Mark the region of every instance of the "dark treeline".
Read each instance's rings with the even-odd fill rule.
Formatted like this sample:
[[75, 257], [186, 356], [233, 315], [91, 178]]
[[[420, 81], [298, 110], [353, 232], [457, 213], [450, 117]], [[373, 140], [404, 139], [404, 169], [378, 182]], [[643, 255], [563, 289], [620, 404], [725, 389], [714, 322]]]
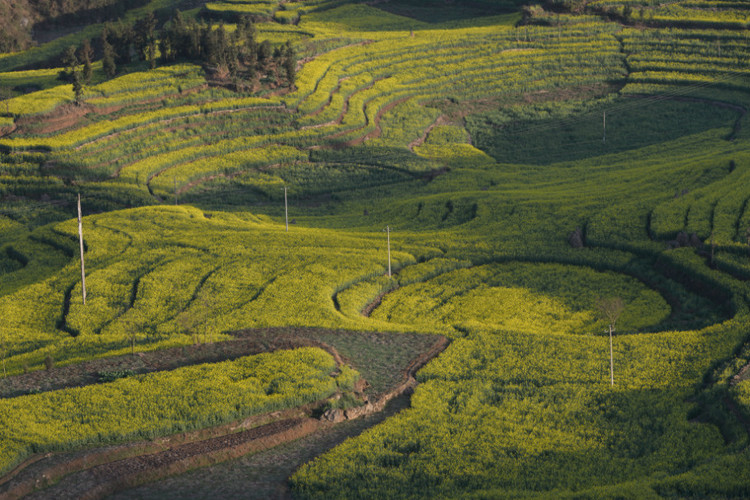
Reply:
[[172, 62], [182, 59], [202, 62], [220, 78], [224, 78], [252, 80], [259, 74], [272, 74], [279, 84], [283, 80], [290, 84], [294, 82], [296, 63], [296, 54], [289, 43], [281, 47], [273, 48], [268, 40], [257, 43], [255, 36], [255, 26], [249, 17], [240, 18], [233, 33], [227, 32], [223, 23], [215, 24], [183, 18], [178, 11], [174, 18], [163, 28], [160, 39], [160, 50], [162, 61]]
[[202, 64], [211, 79], [224, 83], [231, 83], [237, 89], [252, 87], [256, 81], [262, 78], [280, 85], [285, 84], [293, 86], [297, 61], [296, 54], [290, 43], [276, 48], [267, 40], [260, 43], [256, 42], [256, 30], [251, 18], [245, 16], [239, 20], [234, 31], [228, 31], [223, 23], [214, 23], [204, 20], [185, 19], [178, 10], [161, 28], [153, 12], [133, 23], [120, 22], [107, 24], [93, 47], [87, 40], [80, 48], [70, 47], [62, 54], [62, 61], [66, 69], [60, 72], [60, 78], [75, 84], [79, 82], [88, 83], [91, 77], [91, 62], [95, 56], [101, 57], [105, 74], [113, 78], [124, 66], [137, 61], [146, 61], [153, 70], [158, 63], [169, 64], [180, 61], [188, 61]]

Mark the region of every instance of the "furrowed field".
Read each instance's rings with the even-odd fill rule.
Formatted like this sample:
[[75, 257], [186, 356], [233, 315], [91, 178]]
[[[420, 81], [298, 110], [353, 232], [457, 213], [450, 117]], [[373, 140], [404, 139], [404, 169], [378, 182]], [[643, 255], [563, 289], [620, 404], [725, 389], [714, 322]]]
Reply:
[[[419, 372], [409, 407], [308, 462], [294, 472], [285, 487], [301, 498], [750, 498], [750, 160], [748, 7], [743, 2], [549, 2], [545, 8], [512, 2], [400, 2], [215, 0], [171, 18], [180, 1], [155, 0], [127, 9], [119, 25], [92, 24], [76, 35], [62, 34], [23, 52], [0, 54], [0, 385], [37, 371], [119, 356], [228, 341], [243, 329], [305, 327], [351, 332], [446, 335], [452, 344]], [[318, 349], [302, 348], [67, 388], [0, 399], [0, 474], [41, 453], [78, 450], [215, 426], [254, 415], [306, 405], [350, 390], [359, 373]], [[154, 11], [153, 47], [108, 75], [97, 40], [103, 28], [111, 34]], [[169, 59], [168, 30], [196, 20], [206, 37], [245, 47], [236, 61]], [[57, 54], [89, 37], [94, 41], [90, 78], [81, 91], [56, 76], [67, 69]], [[75, 201], [81, 193], [87, 293], [83, 304]], [[610, 324], [600, 308], [610, 297], [623, 300], [612, 338], [613, 379], [610, 383]]]

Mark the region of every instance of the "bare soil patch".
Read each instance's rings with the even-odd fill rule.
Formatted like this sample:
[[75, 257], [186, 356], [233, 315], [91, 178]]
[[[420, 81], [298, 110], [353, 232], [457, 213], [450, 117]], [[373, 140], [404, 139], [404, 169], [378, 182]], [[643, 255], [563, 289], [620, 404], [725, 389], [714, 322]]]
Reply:
[[420, 137], [411, 142], [408, 146], [409, 150], [414, 151], [414, 148], [422, 145], [428, 136], [431, 131], [437, 126], [446, 124], [449, 122], [441, 114], [434, 122], [428, 126]]
[[[0, 498], [101, 498], [118, 491], [196, 468], [214, 464], [260, 451], [316, 433], [314, 452], [321, 452], [333, 446], [348, 435], [380, 421], [385, 417], [371, 418], [373, 414], [380, 414], [391, 402], [411, 393], [416, 384], [414, 376], [417, 370], [445, 349], [449, 342], [447, 338], [425, 335], [400, 335], [303, 328], [270, 328], [236, 332], [237, 340], [188, 348], [180, 348], [134, 356], [114, 358], [128, 366], [155, 360], [145, 359], [146, 355], [168, 354], [159, 359], [169, 365], [183, 365], [197, 360], [187, 356], [185, 350], [202, 360], [247, 354], [247, 349], [264, 350], [309, 345], [322, 347], [332, 354], [339, 365], [346, 362], [366, 373], [383, 372], [384, 376], [375, 376], [366, 396], [360, 384], [364, 405], [340, 411], [340, 419], [313, 418], [317, 404], [248, 418], [242, 421], [202, 430], [141, 442], [61, 454], [49, 454], [33, 457], [13, 472], [0, 480]], [[299, 460], [310, 456], [309, 448], [306, 455], [297, 453], [294, 459], [279, 466], [282, 476], [275, 475], [273, 488], [283, 493], [286, 487], [285, 477], [300, 464]], [[328, 435], [326, 431], [339, 421], [350, 422], [356, 419], [366, 419], [363, 425], [347, 425], [345, 430]], [[97, 366], [90, 362], [68, 374], [68, 383]], [[336, 342], [341, 348], [343, 355], [327, 341]], [[58, 373], [62, 385], [63, 373]], [[400, 402], [395, 407], [404, 407]]]
[[409, 407], [409, 396], [402, 396], [391, 401], [382, 412], [368, 415], [360, 419], [346, 421], [336, 425], [323, 426], [306, 436], [259, 453], [251, 454], [223, 463], [194, 470], [114, 495], [111, 500], [182, 500], [186, 498], [197, 500], [211, 500], [217, 498], [230, 498], [252, 500], [264, 500], [268, 499], [287, 500], [292, 498], [287, 479], [302, 465], [330, 450], [347, 439], [358, 435], [403, 410]]
[[39, 135], [56, 133], [61, 131], [78, 125], [85, 115], [93, 111], [93, 106], [85, 104], [79, 105], [72, 103], [68, 103], [57, 107], [52, 111], [43, 115], [19, 117], [16, 121], [16, 135], [27, 134], [32, 134]]
[[138, 374], [169, 370], [185, 366], [203, 363], [211, 363], [235, 359], [244, 356], [283, 349], [291, 349], [303, 346], [314, 346], [326, 348], [321, 342], [309, 337], [291, 337], [280, 332], [276, 337], [267, 336], [261, 339], [245, 336], [235, 340], [213, 343], [207, 343], [148, 352], [139, 352], [134, 355], [125, 355], [101, 359], [13, 376], [0, 380], [0, 398], [6, 398], [73, 387], [79, 387], [99, 383], [104, 374], [118, 372], [130, 372]]

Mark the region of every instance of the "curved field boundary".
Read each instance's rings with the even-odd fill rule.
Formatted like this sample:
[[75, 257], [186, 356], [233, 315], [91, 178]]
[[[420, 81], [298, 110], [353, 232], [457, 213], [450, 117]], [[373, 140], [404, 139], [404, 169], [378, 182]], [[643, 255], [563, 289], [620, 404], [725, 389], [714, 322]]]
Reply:
[[[203, 110], [199, 110], [162, 119], [148, 122], [143, 122], [130, 127], [115, 131], [109, 134], [100, 136], [74, 146], [73, 150], [79, 150], [82, 148], [100, 141], [112, 139], [126, 132], [130, 132], [144, 127], [156, 124], [161, 125], [166, 125], [178, 120], [198, 116], [210, 115], [211, 116], [220, 116], [226, 114], [233, 114], [233, 113], [259, 110], [274, 109], [290, 112], [284, 105], [273, 105], [261, 106], [254, 104], [249, 106], [226, 109], [218, 109], [207, 113]], [[198, 103], [197, 106], [199, 106], [206, 103]]]
[[382, 411], [391, 400], [402, 395], [411, 395], [418, 384], [416, 377], [416, 372], [441, 353], [449, 346], [451, 341], [446, 337], [440, 335], [436, 341], [429, 350], [421, 354], [409, 364], [406, 370], [403, 382], [395, 388], [373, 400], [368, 400], [364, 406], [346, 410], [343, 411], [343, 420], [359, 418], [369, 414]]
[[326, 424], [318, 420], [303, 416], [278, 420], [246, 430], [218, 437], [170, 448], [160, 452], [148, 454], [99, 465], [68, 477], [50, 489], [31, 494], [27, 498], [85, 499], [90, 500], [104, 498], [117, 492], [166, 477], [182, 473], [194, 468], [212, 465], [248, 454], [265, 450], [281, 444], [301, 438], [317, 430]]
[[[379, 137], [381, 133], [380, 122], [383, 115], [396, 107], [412, 98], [412, 96], [404, 96], [379, 108], [373, 120], [372, 124], [374, 128], [363, 135], [346, 140], [340, 143], [332, 143], [319, 148], [337, 148], [349, 146], [357, 146], [362, 144], [368, 140]], [[370, 119], [367, 113], [370, 102], [378, 97], [373, 97], [364, 104], [362, 110], [365, 120], [364, 124], [352, 130], [346, 130], [335, 133], [326, 137], [329, 141], [366, 130], [371, 126]], [[314, 146], [309, 149], [316, 148]]]
[[25, 394], [51, 391], [74, 387], [80, 387], [99, 383], [100, 373], [129, 370], [137, 374], [172, 370], [180, 367], [203, 363], [217, 362], [236, 359], [245, 356], [280, 350], [302, 347], [320, 347], [333, 356], [337, 363], [341, 365], [341, 358], [336, 350], [326, 344], [310, 339], [281, 336], [274, 341], [260, 340], [244, 337], [213, 344], [201, 344], [139, 353], [135, 356], [127, 355], [106, 358], [74, 364], [8, 377], [0, 388], [0, 398], [18, 397]]
[[[307, 125], [300, 128], [300, 130], [307, 130], [342, 124], [344, 118], [348, 112], [351, 99], [358, 94], [366, 91], [372, 89], [377, 82], [386, 79], [384, 78], [376, 78], [363, 87], [360, 88], [347, 95], [342, 104], [341, 110], [336, 118], [327, 122]], [[307, 115], [311, 117], [319, 114], [325, 110], [331, 103], [335, 92], [337, 92], [343, 82], [351, 77], [344, 77], [339, 80], [337, 88], [332, 91], [329, 97], [328, 102], [324, 104], [317, 110], [311, 114]], [[363, 107], [363, 113], [365, 110], [363, 105]]]
[[702, 103], [717, 107], [735, 111], [740, 114], [734, 123], [732, 132], [725, 139], [730, 141], [735, 140], [741, 129], [741, 123], [747, 113], [747, 108], [739, 105], [723, 101], [695, 97], [662, 95], [636, 94], [623, 94], [624, 97], [636, 99], [647, 99], [652, 100], [655, 98], [659, 100], [667, 100], [690, 103]]
[[[338, 82], [335, 88], [330, 91], [327, 101], [322, 104], [316, 109], [305, 116], [312, 117], [316, 116], [319, 114], [327, 107], [331, 105], [333, 98], [334, 94], [338, 93], [343, 83], [351, 78], [351, 76], [344, 76], [339, 78]], [[308, 128], [317, 125], [309, 125]], [[306, 127], [302, 127], [303, 130]]]
[[[127, 162], [119, 163], [123, 158], [119, 156], [99, 162], [86, 165], [85, 169], [93, 169], [102, 168], [116, 164], [116, 168], [110, 177], [114, 178], [118, 177], [121, 170], [132, 164], [142, 160], [144, 158], [128, 158]], [[200, 122], [186, 122], [168, 129], [171, 132], [191, 130], [200, 131], [205, 126], [225, 124], [227, 121], [219, 119], [218, 115], [227, 113], [218, 112], [209, 116], [213, 119]], [[113, 135], [113, 139], [125, 134], [133, 134], [125, 139], [129, 142], [141, 141], [158, 135], [159, 131], [154, 129], [144, 134], [137, 135], [139, 131], [151, 127], [151, 123], [134, 129], [124, 130]], [[225, 131], [220, 130], [200, 134], [200, 140], [185, 144], [184, 148], [201, 144], [205, 145], [210, 144], [212, 139], [216, 137], [221, 138]], [[80, 158], [91, 158], [117, 149], [122, 144], [112, 143], [97, 149], [92, 149], [79, 155]], [[261, 121], [269, 121], [265, 118], [254, 118], [255, 128], [262, 129]], [[190, 120], [199, 115], [178, 118], [174, 120]], [[251, 112], [257, 110], [252, 108], [236, 110], [239, 112]], [[257, 109], [282, 109], [269, 107]], [[248, 131], [247, 126], [243, 130]]]
[[[680, 299], [653, 280], [635, 272], [609, 267], [604, 270], [628, 276], [639, 281], [646, 287], [659, 293], [671, 308], [669, 320], [674, 321], [685, 309]], [[492, 259], [488, 261], [472, 265], [469, 268], [495, 263], [505, 263], [512, 262], [562, 264], [566, 265], [586, 267], [599, 271], [603, 270], [593, 264], [587, 264], [575, 261], [549, 259], [545, 260], [516, 258], [509, 259]], [[710, 293], [683, 282], [671, 273], [654, 262], [651, 267], [657, 274], [673, 281], [692, 293], [713, 301], [717, 300]], [[369, 318], [374, 311], [381, 305], [383, 299], [389, 294], [398, 291], [400, 287], [397, 283], [392, 287], [380, 293], [367, 303], [360, 312], [361, 316]], [[431, 275], [427, 278], [418, 280], [419, 283], [433, 279], [441, 274], [449, 273], [456, 270], [448, 270], [437, 275]], [[337, 311], [342, 312], [338, 304], [337, 295], [346, 289], [339, 290], [334, 298]], [[461, 294], [466, 293], [471, 290], [464, 290]], [[348, 289], [361, 281], [352, 284]], [[609, 248], [603, 245], [598, 245], [604, 248]], [[397, 270], [394, 275], [398, 274]]]
[[[403, 381], [398, 386], [376, 398], [366, 398], [363, 406], [346, 410], [334, 410], [317, 419], [312, 417], [313, 411], [324, 402], [252, 417], [226, 425], [149, 441], [105, 448], [82, 453], [72, 460], [50, 454], [31, 458], [0, 481], [0, 497], [10, 499], [22, 498], [99, 499], [119, 491], [195, 468], [214, 464], [273, 447], [302, 437], [327, 426], [382, 411], [389, 401], [399, 396], [411, 394], [417, 384], [415, 376], [417, 371], [447, 348], [450, 342], [446, 337], [438, 337], [431, 347], [411, 361], [404, 371]], [[332, 354], [338, 366], [344, 363], [336, 349], [326, 344], [309, 339], [287, 338], [286, 341], [308, 344], [312, 342]], [[35, 470], [23, 472], [32, 465]], [[51, 488], [38, 490], [54, 483]]]
[[[214, 427], [161, 438], [156, 440], [104, 448], [84, 453], [82, 457], [42, 466], [40, 470], [14, 481], [28, 466], [59, 455], [50, 453], [30, 458], [0, 480], [0, 498], [19, 498], [29, 494], [40, 486], [39, 477], [51, 482], [73, 473], [124, 458], [158, 452], [182, 444], [211, 439], [233, 433], [240, 429], [247, 429], [279, 419], [298, 415], [306, 407], [253, 416], [236, 422]], [[246, 339], [226, 342], [236, 348], [225, 352], [200, 352], [202, 346], [193, 346], [193, 357], [185, 356], [185, 348], [176, 348], [148, 353], [140, 353], [135, 357], [125, 356], [111, 360], [101, 360], [84, 363], [84, 374], [72, 373], [64, 382], [49, 386], [45, 390], [53, 390], [90, 385], [98, 382], [98, 372], [90, 373], [92, 367], [117, 366], [117, 361], [129, 360], [141, 361], [144, 365], [138, 372], [143, 373], [168, 370], [199, 363], [224, 361], [249, 355], [303, 347], [315, 347], [323, 349], [333, 357], [338, 368], [344, 363], [336, 348], [322, 342], [307, 338], [282, 337], [273, 342], [266, 340], [262, 342]], [[176, 356], [170, 365], [160, 365], [168, 353]], [[43, 371], [10, 378], [12, 384], [13, 379], [44, 375]], [[80, 370], [80, 366], [71, 365], [62, 369], [70, 371]]]
[[425, 129], [421, 136], [414, 140], [407, 146], [410, 151], [414, 152], [414, 148], [422, 145], [425, 141], [430, 133], [434, 128], [438, 126], [447, 124], [448, 122], [445, 116], [441, 115], [432, 123]]
[[248, 169], [244, 169], [229, 173], [219, 173], [211, 174], [192, 180], [178, 188], [177, 191], [178, 196], [185, 194], [197, 187], [204, 184], [220, 178], [227, 179], [232, 179], [247, 173], [265, 171], [286, 166], [293, 165], [293, 163], [276, 163], [268, 165], [264, 165]]

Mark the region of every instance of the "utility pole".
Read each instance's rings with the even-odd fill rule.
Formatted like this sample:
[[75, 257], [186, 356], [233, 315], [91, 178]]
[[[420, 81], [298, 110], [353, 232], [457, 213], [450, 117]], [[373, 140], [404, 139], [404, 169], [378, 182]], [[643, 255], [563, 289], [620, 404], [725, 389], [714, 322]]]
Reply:
[[391, 263], [391, 259], [390, 238], [390, 227], [388, 226], [386, 227], [387, 237], [388, 259], [388, 277], [392, 277]]
[[614, 327], [617, 320], [623, 311], [625, 306], [623, 300], [619, 296], [606, 299], [600, 299], [597, 305], [598, 308], [602, 317], [608, 321], [609, 327], [609, 339], [610, 361], [610, 381], [612, 388], [614, 385], [613, 354], [613, 341], [612, 339]]
[[285, 216], [286, 232], [288, 232], [289, 228], [288, 217], [288, 213], [287, 192], [287, 188], [288, 187], [284, 186], [284, 191], [285, 211]]
[[174, 176], [174, 204], [176, 205], [178, 204], [177, 193], [177, 185], [176, 176]]
[[606, 144], [606, 111], [603, 111], [603, 144]]
[[86, 305], [86, 290], [85, 277], [84, 254], [84, 246], [82, 232], [82, 221], [81, 200], [80, 193], [78, 193], [78, 201], [77, 205], [78, 211], [78, 229], [79, 235], [80, 253], [81, 263], [82, 285], [82, 296], [83, 304]]

